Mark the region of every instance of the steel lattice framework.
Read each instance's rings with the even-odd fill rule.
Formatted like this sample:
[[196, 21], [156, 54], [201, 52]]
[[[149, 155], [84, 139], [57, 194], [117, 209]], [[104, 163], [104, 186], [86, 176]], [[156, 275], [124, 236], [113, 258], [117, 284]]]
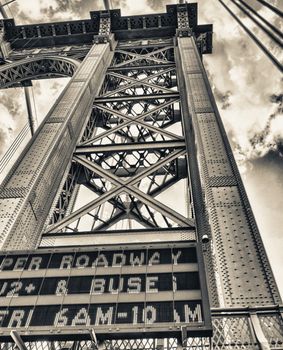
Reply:
[[65, 57], [48, 56], [46, 57], [34, 57], [7, 64], [0, 69], [0, 88], [5, 88], [14, 87], [25, 81], [30, 80], [38, 79], [46, 77], [50, 78], [54, 77], [63, 76], [72, 76], [78, 66], [79, 66], [80, 62], [74, 59], [69, 58]]
[[[110, 349], [212, 349], [282, 349], [283, 333], [281, 301], [261, 239], [201, 61], [201, 55], [211, 50], [211, 33], [205, 32], [209, 27], [197, 26], [195, 4], [168, 6], [166, 15], [122, 18], [116, 11], [91, 14], [99, 22], [76, 22], [17, 28], [12, 26], [10, 20], [3, 23], [7, 42], [14, 35], [20, 36], [9, 56], [15, 61], [0, 68], [1, 88], [11, 87], [26, 80], [66, 75], [72, 76], [71, 81], [49, 113], [41, 127], [2, 184], [0, 196], [1, 214], [1, 242], [3, 250], [68, 247], [79, 247], [103, 244], [107, 241], [118, 244], [182, 241], [204, 241], [203, 249], [212, 317], [213, 337], [183, 337], [181, 343], [177, 338], [145, 339], [141, 334], [140, 339], [107, 340], [99, 343], [92, 337], [87, 341], [38, 341], [24, 343], [28, 349]], [[21, 47], [29, 37], [34, 49], [28, 51], [33, 57], [26, 59]], [[14, 349], [15, 343], [2, 343], [0, 349]], [[168, 196], [183, 194], [185, 187], [185, 195], [168, 203]], [[49, 35], [58, 47], [48, 49]], [[85, 46], [80, 46], [76, 36], [81, 35]], [[62, 47], [63, 36], [72, 45]], [[91, 34], [95, 43], [93, 47], [88, 41]]]
[[[101, 230], [117, 225], [119, 221], [127, 219], [137, 220], [142, 227], [151, 228], [161, 228], [178, 227], [194, 229], [194, 220], [181, 215], [154, 198], [168, 188], [186, 176], [185, 147], [184, 137], [172, 132], [166, 128], [180, 122], [179, 95], [176, 91], [176, 71], [173, 61], [173, 46], [145, 48], [124, 48], [122, 44], [116, 49], [114, 58], [105, 78], [100, 94], [95, 100], [92, 115], [81, 142], [75, 150], [70, 178], [74, 178], [74, 171], [79, 182], [95, 193], [98, 197], [83, 207], [66, 216], [71, 189], [67, 184], [63, 187], [69, 188], [69, 195], [63, 192], [56, 206], [51, 225], [47, 227], [46, 232], [71, 232]], [[80, 227], [85, 216], [89, 216], [89, 226]], [[73, 170], [74, 166], [80, 169]], [[98, 127], [101, 132], [97, 133]]]

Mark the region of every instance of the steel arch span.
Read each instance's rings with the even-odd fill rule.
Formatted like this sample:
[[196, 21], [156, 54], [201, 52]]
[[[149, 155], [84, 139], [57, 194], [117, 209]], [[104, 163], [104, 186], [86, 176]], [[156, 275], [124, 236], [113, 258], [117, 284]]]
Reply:
[[7, 64], [3, 65], [0, 69], [0, 88], [2, 89], [16, 86], [19, 83], [29, 80], [37, 79], [41, 79], [45, 77], [53, 77], [72, 76], [80, 64], [81, 62], [78, 60], [67, 57], [57, 56], [44, 56], [40, 57], [32, 57]]

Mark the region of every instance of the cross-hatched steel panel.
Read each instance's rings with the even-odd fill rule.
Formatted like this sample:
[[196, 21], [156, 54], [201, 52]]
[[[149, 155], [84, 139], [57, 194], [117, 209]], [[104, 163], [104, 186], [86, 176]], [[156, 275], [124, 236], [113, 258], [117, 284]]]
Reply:
[[237, 184], [237, 182], [234, 176], [213, 176], [209, 178], [209, 186], [212, 187], [219, 187], [236, 186]]
[[252, 331], [248, 316], [214, 316], [212, 320], [213, 327], [212, 348], [215, 350], [249, 349], [252, 350], [259, 349]]
[[258, 316], [261, 326], [263, 332], [271, 348], [282, 349], [283, 347], [283, 322], [282, 315], [278, 314], [277, 315], [267, 314], [258, 314]]
[[[42, 341], [26, 342], [24, 343], [27, 350], [95, 350], [96, 348], [95, 344], [91, 341], [55, 341], [53, 342], [41, 340]], [[0, 350], [15, 350], [19, 348], [13, 343], [3, 343], [1, 344], [0, 345]]]

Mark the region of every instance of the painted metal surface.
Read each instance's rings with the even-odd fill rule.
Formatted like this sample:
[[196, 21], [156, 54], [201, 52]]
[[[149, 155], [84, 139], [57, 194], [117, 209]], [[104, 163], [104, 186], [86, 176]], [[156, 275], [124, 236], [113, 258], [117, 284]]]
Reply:
[[49, 113], [31, 141], [2, 184], [0, 206], [1, 204], [1, 243], [2, 249], [19, 249], [36, 247], [40, 236], [40, 232], [49, 213], [51, 203], [54, 199], [64, 173], [91, 109], [93, 99], [99, 88], [99, 83], [103, 78], [105, 70], [111, 59], [110, 44], [94, 45], [81, 65]]
[[[181, 245], [210, 240], [199, 249], [200, 265], [204, 264], [209, 287], [204, 278], [200, 279], [200, 291], [209, 292], [212, 316], [213, 337], [188, 335], [187, 322], [172, 328], [172, 324], [166, 322], [154, 333], [149, 324], [127, 327], [127, 334], [112, 325], [100, 332], [98, 325], [89, 325], [89, 329], [72, 328], [56, 330], [56, 342], [41, 340], [55, 331], [48, 326], [42, 326], [25, 338], [28, 349], [57, 350], [61, 349], [84, 350], [91, 348], [116, 349], [178, 349], [182, 346], [191, 349], [281, 349], [283, 342], [282, 307], [278, 306], [281, 301], [226, 135], [219, 116], [201, 60], [201, 54], [211, 52], [211, 26], [197, 26], [196, 4], [182, 4], [167, 7], [167, 13], [159, 15], [121, 17], [119, 11], [93, 12], [90, 21], [74, 21], [64, 23], [17, 27], [10, 21], [3, 22], [7, 37], [12, 38], [16, 31], [22, 36], [11, 55], [15, 59], [24, 58], [25, 54], [20, 48], [28, 39], [41, 45], [26, 52], [36, 60], [51, 51], [55, 54], [82, 59], [90, 47], [82, 46], [92, 40], [100, 44], [91, 48], [93, 59], [83, 61], [80, 78], [73, 76], [72, 84], [63, 92], [60, 103], [51, 110], [47, 127], [60, 127], [51, 131], [50, 140], [39, 138], [37, 147], [31, 144], [25, 154], [39, 155], [39, 147], [46, 147], [42, 152], [41, 161], [31, 158], [32, 167], [26, 163], [11, 187], [2, 189], [2, 200], [10, 207], [19, 210], [24, 198], [28, 198], [23, 219], [17, 222], [7, 248], [22, 247], [25, 232], [32, 232], [26, 250], [39, 243], [38, 255], [48, 252], [77, 250], [83, 252], [92, 250], [99, 246], [124, 245], [125, 249], [141, 249], [145, 245]], [[177, 208], [168, 207], [158, 196], [183, 179], [187, 179], [187, 214], [179, 213]], [[93, 268], [87, 267], [71, 273], [40, 269], [32, 272], [32, 278], [45, 279], [73, 279], [83, 275], [88, 283], [93, 276]], [[71, 305], [82, 304], [93, 297], [88, 289], [86, 293], [57, 296]], [[173, 268], [166, 265], [139, 267], [141, 275], [146, 271], [167, 275]], [[34, 296], [21, 295], [8, 302], [14, 307], [35, 304]], [[31, 271], [1, 271], [3, 278], [26, 279], [31, 277]], [[160, 290], [158, 294], [149, 298], [151, 302], [167, 302], [171, 290]], [[75, 207], [82, 187], [87, 188], [91, 194], [87, 203]], [[34, 217], [41, 217], [44, 228], [36, 230], [33, 222], [27, 223], [28, 208]], [[42, 192], [27, 192], [26, 188], [33, 180], [33, 176], [38, 176]], [[37, 295], [42, 307], [55, 304], [53, 295]], [[115, 32], [116, 37], [121, 39], [113, 55], [108, 53], [113, 46], [109, 39], [109, 32]], [[47, 165], [43, 153], [48, 155], [51, 147], [56, 147], [58, 158]], [[180, 291], [176, 299], [200, 297], [195, 291]], [[62, 145], [77, 132], [76, 139], [68, 149], [58, 149], [56, 142]], [[97, 81], [87, 81], [96, 59], [102, 66], [92, 76]], [[117, 275], [113, 266], [100, 271], [100, 275]], [[77, 115], [72, 103], [79, 106], [88, 105], [88, 117], [81, 108]], [[74, 100], [74, 94], [83, 95], [81, 91], [86, 91], [88, 103], [82, 99]], [[108, 297], [102, 294], [99, 301], [106, 303], [114, 300], [115, 296]], [[197, 272], [196, 264], [186, 265], [187, 273]], [[13, 214], [4, 214], [2, 224], [7, 225]], [[110, 340], [116, 332], [122, 334], [124, 339]], [[47, 198], [46, 210], [43, 215], [42, 199]], [[209, 310], [209, 305], [204, 295], [203, 309]], [[177, 273], [185, 272], [182, 265], [175, 267]], [[6, 343], [0, 350], [12, 349], [12, 345]], [[65, 164], [58, 154], [68, 154]], [[54, 191], [49, 199], [47, 192], [55, 184]], [[137, 304], [142, 300], [138, 292], [135, 296]], [[120, 229], [125, 221], [128, 225], [127, 229]], [[96, 337], [96, 328], [102, 338]], [[8, 259], [15, 253], [8, 252]], [[79, 122], [81, 114], [86, 118]], [[72, 120], [64, 125], [66, 118]]]
[[[184, 74], [189, 109], [187, 118], [191, 118], [197, 146], [197, 157], [201, 175], [201, 184], [206, 211], [209, 233], [211, 237], [211, 251], [214, 262], [214, 279], [216, 276], [217, 288], [215, 303], [223, 307], [234, 306], [275, 304], [280, 303], [280, 298], [255, 220], [246, 194], [226, 135], [218, 113], [200, 57], [193, 37], [178, 38], [178, 46], [181, 60], [180, 67]], [[213, 301], [213, 290], [211, 292]]]

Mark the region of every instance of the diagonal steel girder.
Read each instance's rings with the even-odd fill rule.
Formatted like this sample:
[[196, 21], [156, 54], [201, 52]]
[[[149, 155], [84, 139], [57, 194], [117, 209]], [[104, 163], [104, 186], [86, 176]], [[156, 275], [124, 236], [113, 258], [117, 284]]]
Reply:
[[[104, 223], [95, 228], [97, 229], [95, 230], [102, 230], [115, 224], [116, 222], [125, 218], [132, 218], [136, 220], [141, 224], [146, 227], [152, 228], [158, 226], [155, 226], [145, 218], [142, 215], [142, 213], [139, 213], [139, 215], [132, 211], [128, 213], [125, 211], [117, 214], [112, 218]], [[173, 185], [181, 179], [181, 176], [177, 176], [168, 181], [168, 182], [149, 192], [148, 195], [155, 197]], [[143, 203], [139, 201], [138, 200], [136, 204], [137, 208], [139, 208], [142, 204]]]
[[[172, 119], [167, 121], [168, 124], [167, 125], [170, 123], [175, 123], [179, 121], [181, 121], [181, 114], [179, 110], [174, 110], [170, 117], [172, 117]], [[112, 116], [108, 121], [109, 124], [113, 124], [113, 125], [117, 124], [117, 120], [119, 120], [119, 118], [117, 118], [114, 116]], [[154, 117], [155, 122], [156, 121], [162, 121], [166, 115], [167, 114], [161, 114]], [[96, 124], [95, 124], [97, 127], [106, 128], [106, 127], [100, 119], [98, 119]], [[143, 120], [146, 122], [149, 122], [153, 120], [149, 117], [147, 117]], [[162, 125], [161, 127], [163, 127]]]
[[129, 82], [129, 84], [127, 85], [122, 86], [105, 94], [99, 96], [107, 97], [115, 94], [130, 88], [141, 85], [147, 86], [157, 90], [170, 93], [172, 90], [168, 88], [167, 88], [148, 82], [149, 80], [157, 77], [163, 74], [169, 73], [169, 72], [174, 70], [174, 68], [171, 68], [163, 70], [155, 74], [149, 76], [142, 79], [135, 79], [118, 73], [112, 72], [107, 72], [107, 74], [124, 80]]
[[[157, 127], [160, 129], [165, 129], [170, 126], [177, 122], [179, 122], [181, 119], [180, 111], [175, 111], [169, 115], [167, 112], [163, 115], [159, 114], [154, 116], [154, 121], [159, 121], [164, 122], [164, 124]], [[124, 138], [130, 140], [131, 143], [136, 143], [136, 139], [135, 139], [124, 131], [120, 130], [116, 132], [116, 135]], [[96, 127], [100, 127], [108, 131], [108, 130], [112, 130], [111, 126], [102, 123], [102, 119], [98, 118], [96, 124], [95, 122]], [[107, 120], [107, 124], [113, 125], [117, 125], [117, 123], [120, 119], [119, 117], [115, 117], [115, 115], [113, 115]], [[152, 135], [149, 131], [138, 138], [138, 143], [141, 138], [145, 140]], [[149, 116], [144, 118], [144, 122], [149, 122], [153, 119]], [[96, 136], [92, 135], [92, 138], [84, 139], [83, 142], [88, 142], [94, 137]], [[105, 118], [108, 118], [106, 114], [105, 113]], [[166, 120], [165, 122], [165, 118], [169, 118]], [[152, 141], [155, 142], [159, 142], [157, 141]]]
[[169, 93], [159, 94], [138, 95], [132, 95], [107, 97], [99, 96], [95, 99], [95, 103], [105, 103], [112, 102], [127, 101], [140, 101], [157, 100], [162, 99], [175, 98], [179, 97], [179, 93], [177, 92], [173, 92], [172, 90], [168, 90], [170, 91]]
[[[97, 231], [105, 229], [110, 227], [119, 221], [125, 218], [132, 218], [136, 220], [141, 224], [146, 227], [151, 228], [156, 227], [142, 215], [142, 213], [137, 214], [131, 210], [128, 214], [123, 204], [113, 198], [108, 202], [117, 207], [120, 211], [106, 221], [105, 221], [95, 228]], [[177, 170], [177, 176], [175, 176], [167, 182], [163, 184], [158, 186], [157, 188], [153, 190], [148, 192], [148, 195], [154, 196], [154, 197], [161, 193], [168, 188], [177, 182], [183, 177], [179, 175]], [[100, 195], [104, 194], [103, 190], [99, 188], [94, 186], [93, 184], [88, 181], [82, 183], [92, 191]], [[142, 204], [139, 200], [136, 205], [138, 209]]]
[[[140, 167], [132, 169], [127, 169], [127, 171], [124, 167], [120, 167], [116, 170], [112, 168], [108, 169], [110, 172], [114, 172], [116, 176], [121, 177], [128, 177], [133, 176], [143, 171], [144, 171], [144, 167]], [[183, 178], [187, 176], [187, 169], [185, 160], [181, 158], [182, 159], [176, 159], [177, 163], [177, 170], [180, 175], [180, 178]], [[158, 175], [165, 175], [166, 171], [162, 168], [160, 168], [153, 174]], [[100, 176], [93, 173], [92, 174], [92, 178], [100, 178]]]
[[[96, 226], [96, 230], [102, 230], [107, 227], [109, 227], [121, 220], [128, 215], [131, 215], [133, 218], [138, 219], [142, 219], [144, 225], [151, 228], [156, 227], [149, 222], [148, 222], [145, 217], [140, 218], [134, 213], [130, 213], [128, 214], [126, 210], [127, 208], [123, 206], [123, 204], [118, 201], [114, 200], [116, 199], [114, 198], [113, 198], [108, 201], [120, 211], [117, 213], [106, 221], [105, 221], [97, 227]], [[104, 192], [98, 189], [94, 189], [92, 185], [92, 184], [88, 183], [88, 182], [83, 184], [89, 189], [95, 193], [102, 195], [104, 194]]]
[[[83, 143], [84, 144], [90, 144], [99, 140], [111, 134], [120, 130], [126, 126], [133, 124], [137, 124], [141, 126], [158, 134], [160, 134], [171, 139], [177, 139], [179, 140], [184, 138], [182, 137], [170, 132], [163, 129], [153, 126], [141, 120], [144, 118], [155, 113], [157, 110], [161, 110], [158, 108], [147, 113], [141, 115], [137, 117], [129, 117], [126, 115], [115, 110], [111, 110], [111, 109], [103, 105], [95, 105], [95, 107], [118, 117], [121, 119], [127, 120], [114, 127], [105, 132], [100, 134], [95, 137], [90, 141]], [[167, 105], [172, 105], [170, 104], [180, 101], [177, 98], [174, 102], [170, 101]], [[164, 108], [164, 104], [163, 106], [162, 108]]]
[[169, 68], [174, 68], [175, 70], [176, 66], [175, 63], [166, 63], [162, 64], [156, 64], [146, 65], [130, 66], [126, 66], [120, 67], [110, 66], [107, 71], [110, 73], [111, 72], [129, 71], [134, 70], [153, 70]]
[[[68, 220], [68, 222], [66, 225], [74, 221], [81, 216], [85, 214], [89, 211], [102, 204], [107, 201], [111, 200], [113, 196], [119, 193], [116, 187], [108, 192], [91, 202], [86, 205], [70, 215], [69, 217], [75, 216], [75, 219]], [[131, 178], [131, 182], [135, 180], [135, 183], [139, 182], [143, 178], [150, 174], [156, 169], [158, 169], [163, 166], [167, 163], [176, 158], [178, 158], [180, 151], [176, 151], [158, 161], [155, 165], [145, 169]], [[95, 171], [91, 165], [94, 164], [88, 160], [87, 164], [91, 167], [83, 166], [92, 171]], [[53, 228], [47, 231], [54, 230], [53, 227], [57, 223], [51, 226]], [[115, 184], [119, 187], [119, 182]], [[56, 229], [58, 229], [57, 227], [56, 225]], [[183, 151], [180, 152], [183, 153]], [[105, 169], [100, 169], [103, 170]]]
[[[131, 195], [133, 195], [138, 199], [151, 207], [179, 224], [191, 226], [193, 223], [182, 215], [176, 212], [172, 209], [161, 203], [150, 196], [149, 196], [134, 186], [134, 185], [147, 175], [144, 174], [151, 174], [154, 170], [155, 166], [150, 166], [147, 170], [140, 174], [126, 181], [122, 180], [114, 174], [110, 173], [96, 164], [86, 159], [81, 156], [75, 156], [74, 159], [84, 166], [91, 167], [91, 169], [110, 181], [112, 183], [120, 187], [121, 191], [125, 191]], [[168, 158], [172, 158], [170, 156], [162, 158], [162, 162], [165, 159], [168, 164]], [[179, 156], [184, 155], [187, 151], [181, 150]], [[174, 158], [172, 159], [176, 158], [176, 154]]]
[[[135, 123], [141, 119], [150, 117], [150, 116], [175, 103], [179, 101], [179, 97], [175, 99], [171, 100], [163, 103], [157, 107], [150, 111], [142, 114], [138, 116], [131, 118], [130, 118], [123, 114], [116, 111], [111, 110], [106, 107], [102, 106], [95, 106], [97, 108], [104, 109], [102, 107], [106, 108], [108, 113], [116, 115], [119, 119], [126, 119], [127, 121], [121, 123], [115, 127], [109, 129], [109, 130], [81, 143], [79, 144], [82, 145], [86, 145], [91, 144], [96, 141], [105, 137], [120, 130], [122, 128], [131, 124], [131, 123]], [[178, 138], [179, 140], [179, 137], [175, 137], [173, 138]], [[160, 129], [158, 129], [159, 131], [160, 133]]]
[[156, 108], [148, 112], [132, 118], [125, 115], [116, 111], [111, 110], [104, 106], [100, 105], [96, 105], [95, 107], [98, 108], [118, 117], [120, 119], [126, 119], [126, 121], [121, 123], [118, 125], [94, 137], [89, 140], [83, 142], [79, 145], [88, 145], [92, 143], [102, 139], [107, 136], [119, 131], [123, 128], [132, 124], [137, 124], [147, 128], [151, 130], [154, 128], [153, 131], [168, 137], [172, 139], [181, 139], [183, 138], [167, 131], [166, 132], [162, 129], [153, 127], [146, 123], [141, 121], [141, 119], [144, 119], [165, 108], [179, 101], [179, 99], [175, 99], [164, 103]]
[[147, 58], [153, 61], [161, 64], [164, 63], [173, 63], [172, 61], [159, 59], [153, 56], [154, 55], [168, 50], [173, 48], [173, 46], [167, 46], [169, 47], [162, 48], [158, 50], [155, 50], [149, 53], [143, 55], [143, 54], [134, 53], [129, 51], [126, 51], [121, 49], [117, 49], [116, 52], [119, 53], [121, 53], [132, 57], [134, 58], [130, 60], [126, 60], [123, 62], [115, 65], [115, 67], [121, 67], [129, 64], [130, 63], [135, 62], [141, 59], [145, 59]]
[[167, 148], [165, 149], [175, 148], [173, 149], [181, 148], [185, 148], [185, 141], [166, 141], [164, 142], [160, 141], [155, 142], [146, 142], [142, 143], [114, 144], [109, 145], [105, 144], [106, 145], [84, 146], [78, 146], [73, 154], [78, 155], [92, 153], [100, 153], [105, 152], [109, 153], [124, 152], [129, 152], [143, 150], [157, 150]]
[[[95, 208], [109, 200], [113, 197], [124, 191], [130, 194], [132, 193], [132, 187], [142, 179], [150, 174], [170, 161], [186, 154], [186, 150], [176, 150], [153, 165], [126, 181], [123, 181], [113, 174], [90, 161], [80, 156], [75, 156], [74, 159], [85, 167], [97, 173], [111, 182], [115, 187], [108, 191], [103, 195], [87, 204], [55, 224], [48, 226], [46, 232], [52, 232], [60, 230]], [[142, 201], [146, 201], [148, 205], [167, 216], [182, 226], [196, 227], [193, 220], [184, 217], [178, 213], [174, 212], [173, 210], [162, 204], [145, 194], [139, 190], [133, 192], [137, 198]]]

